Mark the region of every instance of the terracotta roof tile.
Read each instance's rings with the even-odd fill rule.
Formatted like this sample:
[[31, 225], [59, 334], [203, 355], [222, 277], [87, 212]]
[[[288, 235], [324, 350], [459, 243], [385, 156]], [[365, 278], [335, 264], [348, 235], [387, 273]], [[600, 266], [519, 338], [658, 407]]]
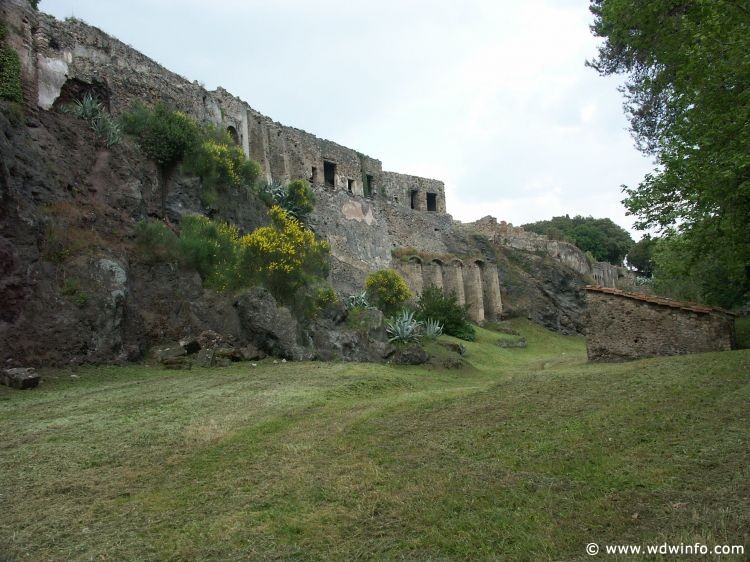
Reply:
[[584, 288], [588, 291], [610, 294], [644, 302], [656, 304], [698, 313], [706, 313], [717, 312], [734, 316], [736, 315], [729, 311], [715, 307], [711, 307], [697, 303], [679, 301], [672, 299], [649, 294], [624, 291], [619, 289], [604, 287], [593, 285], [588, 285]]

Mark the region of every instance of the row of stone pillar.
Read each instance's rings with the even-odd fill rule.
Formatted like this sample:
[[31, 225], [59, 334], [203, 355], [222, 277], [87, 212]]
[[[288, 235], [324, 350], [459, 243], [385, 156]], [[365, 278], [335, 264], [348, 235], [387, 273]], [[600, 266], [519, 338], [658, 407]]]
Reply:
[[434, 286], [442, 290], [446, 295], [454, 291], [460, 305], [467, 305], [469, 319], [477, 323], [499, 320], [502, 312], [502, 304], [500, 292], [499, 276], [496, 265], [478, 260], [467, 264], [457, 259], [447, 264], [437, 260], [424, 264], [416, 256], [406, 263], [402, 263], [400, 269], [410, 287], [415, 294], [419, 294], [427, 287]]

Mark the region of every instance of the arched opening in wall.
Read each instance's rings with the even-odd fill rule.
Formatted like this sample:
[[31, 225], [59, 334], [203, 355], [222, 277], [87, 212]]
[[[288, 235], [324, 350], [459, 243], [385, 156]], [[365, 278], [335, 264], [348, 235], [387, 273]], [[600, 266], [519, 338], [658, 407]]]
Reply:
[[236, 128], [235, 127], [231, 125], [227, 127], [227, 131], [228, 133], [235, 145], [240, 145], [240, 138]]
[[76, 78], [69, 78], [63, 85], [57, 98], [53, 104], [52, 109], [57, 110], [73, 104], [77, 101], [82, 101], [87, 94], [98, 100], [107, 111], [111, 111], [110, 102], [111, 95], [110, 90], [105, 83], [97, 81], [90, 83], [85, 82]]
[[455, 258], [449, 263], [454, 267], [455, 267], [463, 269], [464, 266], [463, 261], [457, 258]]
[[423, 263], [422, 259], [418, 256], [415, 255], [413, 256], [408, 257], [408, 262], [410, 263], [422, 265]]
[[475, 260], [474, 263], [479, 269], [483, 269], [485, 265], [485, 262], [482, 260]]

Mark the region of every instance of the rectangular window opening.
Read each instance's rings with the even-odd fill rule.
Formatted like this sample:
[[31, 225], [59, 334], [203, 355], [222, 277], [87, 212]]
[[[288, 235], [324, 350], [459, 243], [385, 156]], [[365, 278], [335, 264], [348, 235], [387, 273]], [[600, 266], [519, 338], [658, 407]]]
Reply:
[[411, 209], [417, 209], [418, 197], [418, 190], [412, 190], [410, 196], [411, 205]]
[[354, 184], [354, 180], [352, 179], [347, 179], [347, 183], [348, 191], [349, 193], [353, 193]]
[[327, 187], [335, 187], [336, 165], [332, 162], [324, 161], [324, 182]]
[[437, 211], [437, 194], [433, 193], [427, 193], [427, 210], [430, 211]]
[[365, 197], [372, 198], [374, 194], [374, 179], [372, 175], [367, 174], [365, 177], [365, 182], [364, 191]]

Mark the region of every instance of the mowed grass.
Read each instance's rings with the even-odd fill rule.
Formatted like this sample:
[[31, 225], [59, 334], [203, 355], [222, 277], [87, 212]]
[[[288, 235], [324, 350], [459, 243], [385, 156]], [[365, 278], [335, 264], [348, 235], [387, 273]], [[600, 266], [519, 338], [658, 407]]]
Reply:
[[335, 363], [236, 364], [232, 368], [178, 372], [140, 366], [50, 372], [40, 389], [23, 392], [0, 388], [0, 560], [584, 560], [586, 544], [725, 544], [750, 546], [750, 350], [655, 359], [612, 365], [586, 364], [583, 339], [557, 336], [525, 321], [513, 324], [530, 342], [527, 349], [502, 349], [493, 342], [510, 336], [479, 329], [477, 342], [467, 344], [469, 365], [462, 370]]

